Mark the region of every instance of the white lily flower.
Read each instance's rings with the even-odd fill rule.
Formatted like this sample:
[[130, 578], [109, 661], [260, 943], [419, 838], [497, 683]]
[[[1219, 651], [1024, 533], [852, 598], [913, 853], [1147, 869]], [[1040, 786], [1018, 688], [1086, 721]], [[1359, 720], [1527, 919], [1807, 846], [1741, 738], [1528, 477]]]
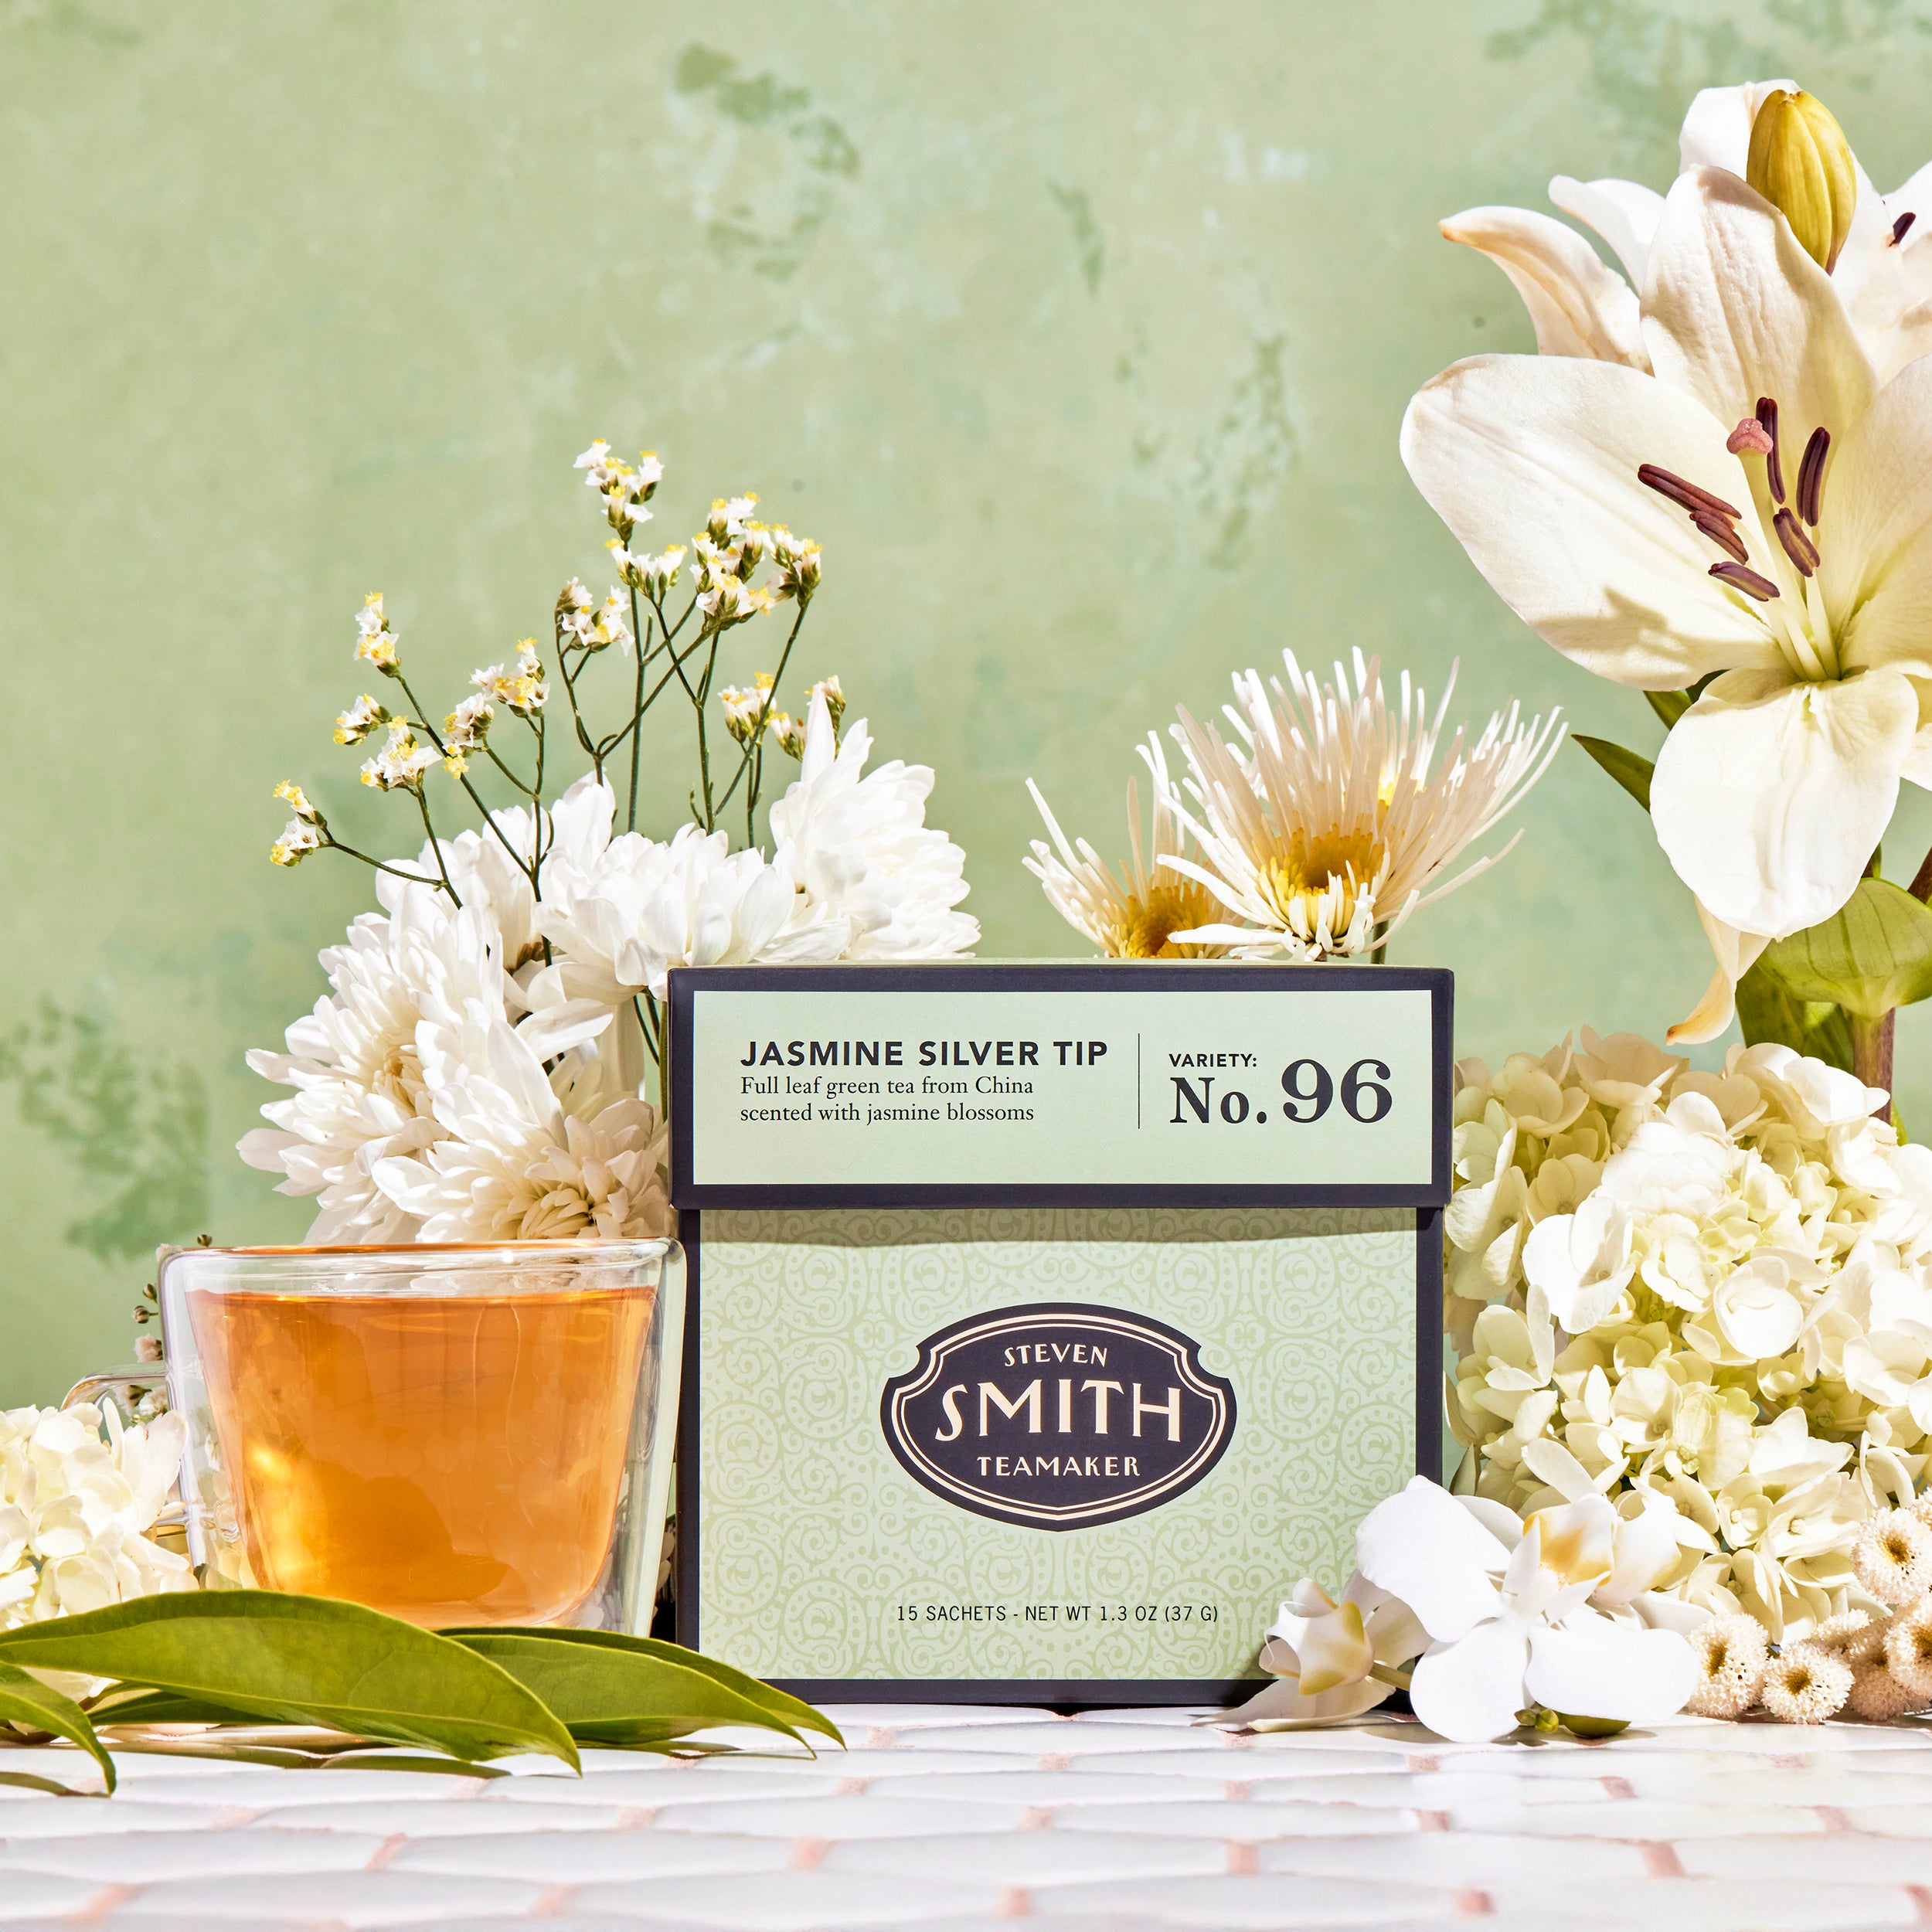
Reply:
[[1680, 1635], [1590, 1610], [1587, 1599], [1614, 1575], [1618, 1517], [1607, 1501], [1595, 1496], [1532, 1515], [1513, 1551], [1440, 1486], [1418, 1476], [1401, 1493], [1377, 1506], [1357, 1531], [1357, 1559], [1365, 1577], [1406, 1603], [1433, 1640], [1413, 1670], [1410, 1697], [1420, 1721], [1447, 1739], [1475, 1743], [1504, 1736], [1517, 1727], [1519, 1712], [1538, 1704], [1562, 1714], [1623, 1722], [1652, 1722], [1681, 1709], [1696, 1679], [1696, 1659]]
[[[1402, 434], [1410, 473], [1505, 600], [1559, 650], [1596, 673], [1641, 689], [1676, 689], [1713, 679], [1672, 733], [1658, 760], [1650, 798], [1659, 842], [1697, 900], [1719, 966], [1709, 989], [1672, 1039], [1707, 1039], [1730, 1023], [1735, 981], [1768, 943], [1828, 918], [1849, 898], [1894, 808], [1900, 778], [1932, 783], [1932, 732], [1921, 733], [1920, 682], [1932, 678], [1923, 612], [1932, 600], [1932, 546], [1920, 536], [1932, 510], [1932, 368], [1904, 360], [1932, 343], [1919, 279], [1932, 294], [1932, 250], [1894, 243], [1874, 195], [1830, 276], [1800, 247], [1784, 216], [1741, 179], [1750, 98], [1705, 103], [1685, 169], [1643, 233], [1637, 198], [1583, 193], [1598, 213], [1615, 202], [1644, 264], [1641, 290], [1616, 298], [1546, 233], [1532, 270], [1513, 228], [1504, 267], [1534, 291], [1541, 357], [1481, 356], [1454, 366], [1413, 400]], [[1447, 225], [1457, 239], [1496, 238], [1498, 210], [1481, 210]]]
[[[1548, 185], [1551, 203], [1594, 229], [1618, 257], [1630, 280], [1625, 284], [1569, 228], [1532, 210], [1491, 207], [1468, 210], [1441, 223], [1443, 234], [1491, 257], [1523, 294], [1543, 355], [1588, 355], [1647, 370], [1651, 365], [1638, 328], [1638, 296], [1648, 277], [1651, 245], [1665, 209], [1665, 196], [1644, 185], [1610, 178], [1585, 183], [1560, 174]], [[1932, 349], [1932, 243], [1920, 220], [1932, 214], [1932, 164], [1921, 169], [1892, 195], [1881, 196], [1854, 160], [1859, 193], [1851, 230], [1832, 272], [1859, 339], [1883, 380]], [[1681, 168], [1714, 167], [1745, 177], [1751, 127], [1759, 108], [1773, 92], [1796, 90], [1797, 83], [1787, 78], [1704, 90], [1695, 97], [1682, 128]]]

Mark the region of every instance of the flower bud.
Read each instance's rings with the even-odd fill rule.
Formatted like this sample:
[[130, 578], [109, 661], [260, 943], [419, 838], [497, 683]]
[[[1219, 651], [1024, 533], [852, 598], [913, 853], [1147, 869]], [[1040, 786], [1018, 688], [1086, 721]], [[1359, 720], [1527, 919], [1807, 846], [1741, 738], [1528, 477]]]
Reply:
[[1799, 244], [1829, 273], [1832, 270], [1850, 230], [1856, 200], [1856, 173], [1850, 150], [1838, 122], [1821, 102], [1808, 93], [1779, 90], [1769, 94], [1754, 117], [1750, 140], [1747, 176], [1749, 184], [1784, 214]]

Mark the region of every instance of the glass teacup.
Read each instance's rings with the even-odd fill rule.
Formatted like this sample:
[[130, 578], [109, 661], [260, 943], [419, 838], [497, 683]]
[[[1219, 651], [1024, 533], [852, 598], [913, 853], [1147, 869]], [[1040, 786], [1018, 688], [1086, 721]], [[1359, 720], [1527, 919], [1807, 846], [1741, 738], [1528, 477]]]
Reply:
[[189, 1423], [182, 1482], [190, 1554], [216, 1581], [348, 1598], [423, 1625], [527, 1623], [648, 1631], [655, 1597], [670, 1477], [683, 1307], [683, 1253], [675, 1242], [177, 1250], [164, 1259], [158, 1284], [170, 1402]]

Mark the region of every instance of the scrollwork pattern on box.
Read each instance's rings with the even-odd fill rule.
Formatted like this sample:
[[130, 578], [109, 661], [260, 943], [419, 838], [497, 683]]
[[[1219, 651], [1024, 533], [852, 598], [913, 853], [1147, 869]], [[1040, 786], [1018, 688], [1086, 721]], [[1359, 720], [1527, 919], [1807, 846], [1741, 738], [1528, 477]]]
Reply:
[[[1253, 1673], [1260, 1631], [1298, 1577], [1343, 1580], [1355, 1523], [1414, 1468], [1415, 1230], [1413, 1214], [1393, 1209], [963, 1209], [815, 1213], [714, 1211], [704, 1216], [702, 1257], [701, 1627], [705, 1647], [755, 1672], [789, 1678], [1223, 1679]], [[1146, 1515], [1063, 1532], [1003, 1523], [961, 1510], [915, 1483], [889, 1452], [879, 1427], [879, 1396], [887, 1379], [911, 1367], [922, 1338], [963, 1316], [1010, 1304], [1070, 1301], [1130, 1309], [1178, 1327], [1199, 1342], [1202, 1367], [1234, 1383], [1239, 1417], [1227, 1452], [1199, 1485]]]

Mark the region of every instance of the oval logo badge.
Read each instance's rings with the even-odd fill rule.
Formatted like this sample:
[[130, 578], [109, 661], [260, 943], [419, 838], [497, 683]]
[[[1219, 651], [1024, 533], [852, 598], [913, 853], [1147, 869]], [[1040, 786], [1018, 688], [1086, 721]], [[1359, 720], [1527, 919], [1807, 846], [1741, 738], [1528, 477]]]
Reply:
[[1003, 1308], [967, 1318], [924, 1339], [915, 1369], [886, 1383], [881, 1403], [881, 1426], [893, 1454], [916, 1481], [961, 1509], [997, 1520], [1054, 1531], [1104, 1525], [1161, 1507], [1202, 1480], [1224, 1453], [1234, 1427], [1236, 1406], [1230, 1383], [1200, 1368], [1198, 1344], [1182, 1332], [1138, 1314], [1090, 1304], [1053, 1304]]

